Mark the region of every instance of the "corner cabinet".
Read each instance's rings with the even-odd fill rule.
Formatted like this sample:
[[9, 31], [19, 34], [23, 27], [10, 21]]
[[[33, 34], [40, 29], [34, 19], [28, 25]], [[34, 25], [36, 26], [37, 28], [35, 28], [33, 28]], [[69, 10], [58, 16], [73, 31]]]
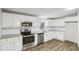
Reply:
[[49, 41], [53, 39], [55, 35], [54, 36], [54, 31], [49, 31], [51, 32], [45, 32], [44, 35], [44, 42], [45, 42]]
[[66, 32], [62, 31], [54, 31], [54, 39], [61, 40], [59, 41], [64, 41], [64, 33]]
[[0, 42], [0, 51], [21, 51], [22, 49], [22, 37], [15, 37], [13, 38], [1, 39]]
[[64, 32], [56, 31], [51, 31], [49, 32], [45, 32], [44, 35], [44, 42], [51, 41], [49, 40], [56, 39], [62, 41], [64, 41]]

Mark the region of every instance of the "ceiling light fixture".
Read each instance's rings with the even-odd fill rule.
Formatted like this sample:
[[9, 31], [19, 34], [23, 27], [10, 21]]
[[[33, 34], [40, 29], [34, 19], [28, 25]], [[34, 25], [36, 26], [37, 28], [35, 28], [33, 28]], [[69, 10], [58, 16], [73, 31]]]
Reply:
[[68, 10], [72, 10], [76, 8], [74, 8], [65, 8]]
[[48, 17], [39, 16], [39, 18], [46, 18]]

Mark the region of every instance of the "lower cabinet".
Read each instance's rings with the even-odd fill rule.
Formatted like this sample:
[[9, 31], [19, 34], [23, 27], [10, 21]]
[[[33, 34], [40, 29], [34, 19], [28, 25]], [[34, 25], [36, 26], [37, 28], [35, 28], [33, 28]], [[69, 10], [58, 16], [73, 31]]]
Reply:
[[64, 41], [64, 32], [55, 31], [54, 34], [54, 39], [58, 39], [59, 40]]
[[18, 51], [22, 50], [22, 37], [14, 37], [14, 38], [2, 39], [0, 41], [0, 51]]
[[45, 32], [44, 35], [44, 42], [46, 42], [53, 39], [54, 37], [54, 32], [52, 31], [50, 32]]
[[11, 50], [12, 47], [11, 46], [10, 41], [9, 43], [8, 39], [4, 39], [0, 40], [1, 45], [0, 43], [1, 49], [0, 50], [2, 51], [6, 51]]
[[46, 42], [53, 39], [57, 39], [63, 41], [64, 41], [64, 32], [56, 31], [50, 31], [52, 32], [48, 32], [44, 33], [44, 42]]
[[22, 41], [22, 37], [17, 37], [16, 39], [18, 40], [15, 40], [15, 49], [13, 50], [17, 51], [21, 51], [22, 49], [23, 42]]

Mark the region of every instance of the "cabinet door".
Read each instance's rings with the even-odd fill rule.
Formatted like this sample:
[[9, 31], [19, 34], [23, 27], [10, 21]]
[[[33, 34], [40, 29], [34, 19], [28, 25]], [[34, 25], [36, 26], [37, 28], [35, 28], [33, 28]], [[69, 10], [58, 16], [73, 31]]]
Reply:
[[38, 18], [39, 19], [33, 18], [31, 18], [31, 20], [33, 24], [32, 26], [38, 28], [39, 28], [41, 24], [41, 20]]
[[8, 44], [9, 42], [8, 48], [9, 46], [9, 51], [14, 51], [15, 47], [15, 42], [14, 38], [8, 38]]
[[47, 42], [49, 39], [49, 34], [48, 33], [44, 33], [44, 42]]
[[5, 39], [1, 40], [1, 50], [4, 51], [14, 51], [14, 40], [11, 38], [7, 39]]
[[54, 32], [52, 31], [50, 32], [48, 32], [44, 33], [44, 42], [51, 40], [54, 38]]
[[15, 40], [15, 51], [21, 51], [22, 49], [22, 37], [16, 37]]
[[14, 14], [14, 26], [17, 27], [21, 27], [21, 22], [24, 21], [26, 20], [24, 19], [26, 19], [24, 15], [22, 15]]
[[22, 37], [13, 37], [15, 38], [11, 38], [0, 40], [0, 50], [3, 51], [18, 51], [22, 50]]
[[3, 18], [2, 22], [2, 26], [5, 27], [14, 27], [14, 15], [9, 13], [2, 13], [2, 20]]
[[1, 51], [9, 51], [10, 49], [10, 43], [9, 45], [8, 39], [5, 39], [1, 40]]
[[64, 32], [59, 31], [55, 31], [54, 34], [54, 39], [58, 39], [59, 40], [64, 41]]

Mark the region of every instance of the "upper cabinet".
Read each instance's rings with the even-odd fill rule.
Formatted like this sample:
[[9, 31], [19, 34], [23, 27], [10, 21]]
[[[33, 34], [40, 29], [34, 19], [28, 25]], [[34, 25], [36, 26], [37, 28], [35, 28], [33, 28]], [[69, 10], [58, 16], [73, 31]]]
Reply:
[[56, 20], [52, 20], [48, 21], [48, 26], [65, 26], [65, 21], [62, 19], [58, 19]]
[[36, 17], [24, 15], [17, 14], [7, 13], [3, 12], [2, 15], [3, 20], [2, 23], [2, 27], [5, 27], [3, 28], [8, 27], [14, 27], [12, 28], [17, 27], [21, 27], [21, 22], [25, 21], [26, 22], [32, 22], [34, 28], [35, 27], [39, 27], [41, 22], [41, 19]]
[[21, 27], [21, 22], [24, 21], [25, 21], [26, 17], [24, 15], [14, 14], [14, 26], [17, 27]]
[[48, 20], [48, 26], [55, 26], [55, 20]]
[[55, 26], [65, 26], [65, 22], [61, 19], [60, 20], [56, 20], [55, 22]]
[[12, 28], [16, 27], [20, 27], [21, 25], [21, 21], [26, 21], [26, 18], [28, 18], [24, 15], [15, 14], [9, 13], [4, 13], [3, 11], [2, 16], [3, 20], [2, 23], [2, 27], [14, 27]]
[[34, 26], [34, 23], [38, 23], [34, 21], [36, 21], [33, 17], [24, 15], [14, 14], [14, 26], [17, 27], [21, 27], [21, 22], [25, 22], [23, 21], [28, 22], [32, 22]]
[[14, 21], [13, 18], [14, 20], [14, 15], [10, 13], [2, 13], [2, 27], [14, 27]]

